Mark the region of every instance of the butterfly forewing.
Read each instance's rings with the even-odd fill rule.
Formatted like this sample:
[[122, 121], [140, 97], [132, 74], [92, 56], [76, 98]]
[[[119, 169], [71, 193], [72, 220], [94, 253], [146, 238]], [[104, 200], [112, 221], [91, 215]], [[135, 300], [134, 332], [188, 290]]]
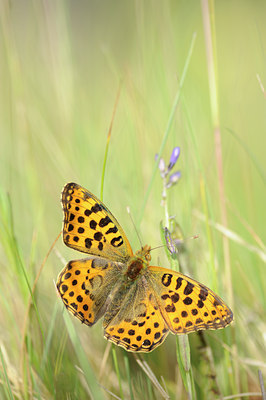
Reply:
[[123, 230], [115, 218], [104, 204], [95, 196], [87, 190], [75, 183], [68, 183], [64, 188], [62, 194], [62, 201], [64, 216], [63, 238], [66, 245], [72, 248], [89, 254], [103, 257], [111, 260], [125, 262], [133, 254], [131, 247]]
[[147, 280], [152, 288], [153, 286], [157, 300], [160, 305], [160, 310], [169, 328], [173, 333], [178, 334], [189, 333], [195, 331], [207, 329], [218, 329], [227, 326], [233, 319], [233, 313], [225, 303], [213, 292], [205, 286], [194, 280], [180, 273], [171, 270], [158, 267], [150, 266], [147, 271]]
[[77, 250], [93, 255], [100, 256], [111, 260], [124, 262], [133, 254], [131, 247], [123, 230], [115, 218], [103, 203], [87, 190], [74, 183], [68, 183], [64, 188], [62, 194], [62, 202], [64, 214], [63, 239], [66, 245]]

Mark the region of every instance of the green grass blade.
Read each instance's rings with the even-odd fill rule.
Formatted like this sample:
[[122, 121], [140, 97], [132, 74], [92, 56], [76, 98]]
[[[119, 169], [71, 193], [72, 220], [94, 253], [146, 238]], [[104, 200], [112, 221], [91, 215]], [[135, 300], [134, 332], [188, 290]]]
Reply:
[[2, 374], [1, 372], [2, 377], [1, 381], [2, 379], [3, 384], [2, 386], [8, 399], [13, 400], [14, 400], [14, 397], [12, 391], [10, 382], [8, 376], [6, 366], [3, 355], [1, 345], [0, 347], [0, 357], [3, 370]]
[[75, 330], [69, 314], [66, 312], [63, 314], [67, 330], [72, 343], [81, 368], [91, 393], [91, 400], [103, 400], [103, 393], [98, 383], [97, 379], [91, 366], [87, 358], [82, 345], [78, 336]]

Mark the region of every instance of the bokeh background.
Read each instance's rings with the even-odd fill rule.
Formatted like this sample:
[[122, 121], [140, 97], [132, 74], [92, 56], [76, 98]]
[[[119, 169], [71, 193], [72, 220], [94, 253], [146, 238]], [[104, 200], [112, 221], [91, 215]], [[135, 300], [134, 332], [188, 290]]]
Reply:
[[[155, 247], [161, 245], [160, 222], [164, 220], [164, 210], [161, 204], [162, 182], [158, 171], [152, 180], [156, 154], [161, 150], [167, 163], [174, 146], [180, 146], [181, 154], [176, 167], [183, 174], [178, 184], [169, 190], [169, 212], [178, 222], [185, 236], [200, 235], [197, 240], [187, 241], [188, 274], [216, 290], [234, 311], [234, 325], [226, 330], [204, 334], [211, 357], [206, 359], [198, 333], [189, 336], [194, 384], [194, 398], [238, 398], [240, 393], [249, 393], [244, 398], [259, 399], [261, 391], [258, 374], [259, 369], [265, 378], [265, 259], [265, 195], [266, 97], [265, 90], [266, 2], [258, 0], [207, 1], [61, 1], [13, 1], [1, 0], [0, 5], [0, 267], [1, 274], [0, 287], [0, 397], [9, 399], [54, 398], [62, 399], [109, 398], [185, 399], [189, 397], [182, 381], [176, 358], [176, 338], [172, 336], [152, 354], [136, 357], [119, 348], [112, 350], [103, 337], [101, 323], [91, 328], [83, 326], [67, 313], [57, 295], [54, 282], [66, 261], [84, 256], [67, 248], [60, 239], [48, 253], [62, 227], [61, 188], [69, 181], [78, 182], [99, 197], [108, 132], [118, 92], [119, 96], [110, 139], [104, 182], [104, 200], [123, 227], [134, 249], [139, 249], [138, 239], [126, 210], [129, 205], [143, 242]], [[170, 267], [164, 248], [153, 251], [153, 264]], [[214, 70], [218, 113], [210, 89], [210, 79]], [[179, 99], [170, 128], [168, 124], [176, 95]], [[213, 57], [209, 59], [208, 42], [213, 45]], [[165, 132], [168, 139], [162, 148]], [[211, 21], [211, 32], [205, 31]], [[143, 202], [149, 188], [147, 203]], [[215, 124], [220, 135], [214, 133]]]

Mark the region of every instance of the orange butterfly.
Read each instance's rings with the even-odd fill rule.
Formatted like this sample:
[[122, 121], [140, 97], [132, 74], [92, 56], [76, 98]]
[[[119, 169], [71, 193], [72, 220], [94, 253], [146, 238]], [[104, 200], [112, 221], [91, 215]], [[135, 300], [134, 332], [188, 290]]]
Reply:
[[204, 285], [178, 272], [160, 267], [150, 266], [150, 246], [145, 246], [134, 254], [127, 238], [121, 226], [105, 205], [91, 193], [77, 184], [69, 182], [64, 188], [62, 194], [62, 202], [64, 214], [63, 239], [66, 245], [81, 252], [88, 253], [90, 257], [80, 260], [70, 261], [58, 276], [57, 289], [67, 309], [85, 324], [91, 326], [103, 316], [104, 337], [129, 351], [142, 352], [150, 352], [164, 341], [169, 331], [174, 334], [184, 334], [200, 330], [225, 328], [233, 319], [233, 313], [225, 303], [214, 293]]

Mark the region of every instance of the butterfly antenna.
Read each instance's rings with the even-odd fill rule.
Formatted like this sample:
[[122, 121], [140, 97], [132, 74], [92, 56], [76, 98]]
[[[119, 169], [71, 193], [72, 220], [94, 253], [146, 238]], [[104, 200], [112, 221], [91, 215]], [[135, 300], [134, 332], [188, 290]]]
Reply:
[[135, 224], [131, 213], [130, 208], [128, 205], [126, 208], [132, 223], [134, 228], [140, 244], [141, 248], [143, 247], [141, 239], [138, 231]]
[[166, 244], [164, 245], [162, 245], [151, 248], [150, 252], [151, 251], [152, 251], [156, 249], [162, 248], [168, 246]]
[[[189, 240], [195, 239], [199, 238], [199, 235], [193, 235], [193, 236], [182, 239], [179, 239], [177, 244], [182, 244]], [[151, 248], [150, 252], [151, 251], [164, 247], [168, 247], [166, 243], [165, 245], [162, 245]]]

